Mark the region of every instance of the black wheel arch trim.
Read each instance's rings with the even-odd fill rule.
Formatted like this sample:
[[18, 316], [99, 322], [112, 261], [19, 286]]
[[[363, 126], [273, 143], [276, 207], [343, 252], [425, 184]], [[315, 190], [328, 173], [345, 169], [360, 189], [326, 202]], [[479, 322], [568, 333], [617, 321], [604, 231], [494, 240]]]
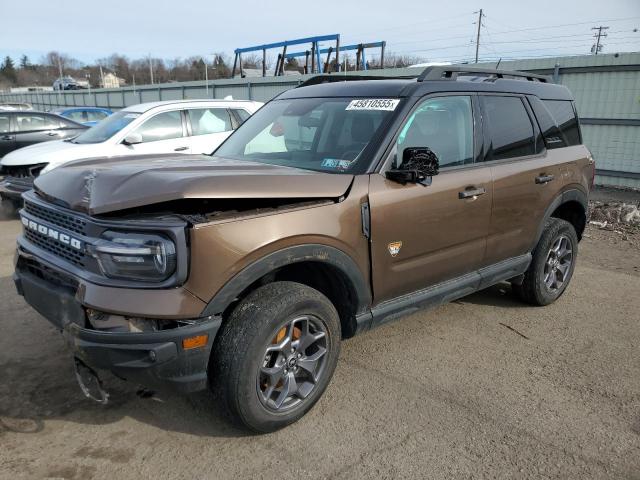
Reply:
[[371, 304], [371, 296], [368, 284], [360, 269], [352, 258], [341, 250], [331, 246], [320, 244], [308, 244], [289, 247], [273, 252], [247, 266], [227, 282], [214, 296], [208, 303], [203, 312], [202, 316], [216, 315], [225, 311], [229, 305], [251, 285], [266, 275], [284, 266], [307, 262], [315, 262], [327, 264], [339, 270], [350, 282], [357, 300], [356, 315], [361, 314], [368, 310]]
[[538, 229], [534, 243], [531, 249], [535, 248], [541, 237], [546, 223], [556, 209], [562, 205], [569, 202], [574, 201], [578, 202], [583, 208], [586, 216], [588, 213], [588, 198], [586, 194], [580, 190], [576, 189], [571, 189], [560, 193], [551, 203], [547, 208]]

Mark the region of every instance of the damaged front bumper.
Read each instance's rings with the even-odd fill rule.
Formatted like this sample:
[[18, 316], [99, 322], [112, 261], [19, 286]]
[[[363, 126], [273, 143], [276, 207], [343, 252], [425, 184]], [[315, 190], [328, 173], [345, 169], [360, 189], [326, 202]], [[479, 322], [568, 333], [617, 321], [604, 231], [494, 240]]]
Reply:
[[[42, 272], [33, 268], [33, 263], [24, 262], [18, 252], [14, 281], [19, 294], [36, 310], [62, 331], [73, 354], [85, 364], [95, 370], [107, 370], [119, 377], [155, 390], [173, 390], [181, 392], [194, 392], [207, 388], [207, 372], [209, 359], [214, 339], [221, 324], [220, 317], [208, 317], [175, 321], [157, 320], [158, 325], [170, 325], [174, 327], [159, 330], [138, 332], [120, 331], [103, 331], [89, 327], [86, 307], [77, 298], [78, 286], [72, 278], [43, 266]], [[200, 340], [195, 348], [192, 341], [195, 337]], [[54, 277], [59, 274], [60, 280]]]
[[35, 177], [18, 177], [6, 176], [0, 182], [0, 197], [4, 199], [9, 199], [15, 201], [21, 201], [22, 194], [32, 189]]

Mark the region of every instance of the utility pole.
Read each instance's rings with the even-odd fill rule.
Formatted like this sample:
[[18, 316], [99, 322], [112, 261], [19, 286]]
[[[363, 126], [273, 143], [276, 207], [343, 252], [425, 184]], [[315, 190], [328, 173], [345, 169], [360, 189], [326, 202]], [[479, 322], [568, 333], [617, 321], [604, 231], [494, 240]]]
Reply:
[[592, 30], [597, 30], [597, 33], [594, 34], [594, 38], [596, 38], [596, 44], [592, 46], [591, 52], [596, 55], [600, 52], [603, 46], [600, 42], [601, 42], [601, 38], [607, 37], [607, 33], [603, 33], [603, 30], [606, 30], [610, 28], [607, 26], [599, 26], [597, 27], [593, 27]]
[[475, 62], [473, 63], [478, 63], [479, 50], [480, 38], [480, 31], [482, 23], [483, 11], [482, 7], [478, 13], [479, 13], [477, 25], [476, 47], [475, 54]]

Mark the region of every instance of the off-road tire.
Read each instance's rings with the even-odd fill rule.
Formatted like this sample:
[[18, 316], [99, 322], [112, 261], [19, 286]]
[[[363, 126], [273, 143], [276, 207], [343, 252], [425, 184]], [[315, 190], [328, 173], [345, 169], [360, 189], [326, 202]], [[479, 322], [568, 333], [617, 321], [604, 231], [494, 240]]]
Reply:
[[[210, 385], [218, 402], [232, 422], [256, 432], [270, 432], [284, 427], [298, 420], [310, 410], [322, 395], [332, 376], [339, 356], [341, 335], [339, 315], [333, 305], [323, 294], [312, 288], [298, 283], [285, 281], [267, 284], [255, 290], [237, 305], [217, 336], [210, 362]], [[264, 359], [265, 351], [275, 333], [282, 331], [280, 326], [295, 318], [306, 315], [313, 316], [315, 321], [320, 320], [326, 333], [326, 350], [323, 370], [311, 392], [295, 406], [284, 412], [269, 410], [257, 390], [258, 371]]]
[[[563, 294], [571, 280], [575, 268], [578, 251], [578, 240], [576, 232], [572, 224], [564, 220], [556, 218], [550, 218], [546, 223], [541, 237], [532, 254], [532, 261], [520, 285], [512, 284], [512, 289], [521, 300], [532, 305], [543, 306], [551, 304]], [[572, 259], [564, 280], [561, 286], [555, 290], [550, 289], [545, 283], [545, 266], [547, 262], [550, 250], [556, 241], [562, 237], [567, 238], [571, 244], [572, 252]]]

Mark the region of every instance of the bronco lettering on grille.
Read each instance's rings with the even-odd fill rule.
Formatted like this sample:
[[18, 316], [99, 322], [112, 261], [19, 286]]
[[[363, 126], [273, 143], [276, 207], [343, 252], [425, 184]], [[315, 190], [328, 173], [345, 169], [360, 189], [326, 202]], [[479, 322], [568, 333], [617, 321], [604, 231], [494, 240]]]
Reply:
[[45, 236], [65, 245], [69, 246], [79, 251], [83, 251], [83, 242], [78, 239], [47, 226], [21, 216], [21, 220], [24, 227], [41, 235]]

